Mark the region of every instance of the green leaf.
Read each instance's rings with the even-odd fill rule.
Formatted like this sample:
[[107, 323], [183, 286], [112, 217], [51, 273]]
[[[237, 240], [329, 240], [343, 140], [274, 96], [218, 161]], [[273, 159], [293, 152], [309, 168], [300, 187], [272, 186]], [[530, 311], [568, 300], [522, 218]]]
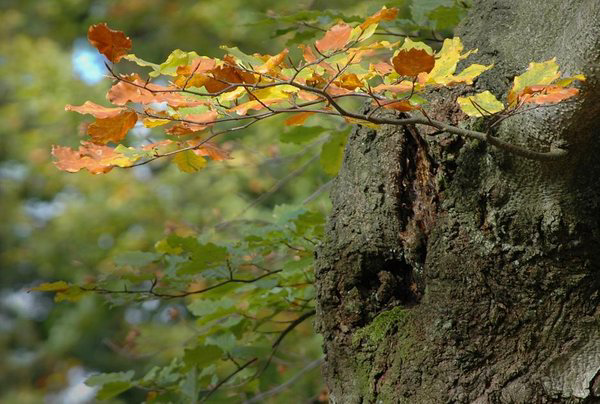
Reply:
[[147, 265], [153, 262], [158, 260], [161, 256], [160, 254], [149, 252], [133, 251], [129, 251], [117, 255], [114, 259], [114, 263], [118, 266], [123, 266], [142, 267]]
[[188, 150], [181, 152], [177, 153], [173, 159], [177, 165], [179, 169], [183, 172], [189, 173], [193, 173], [203, 168], [206, 164], [206, 160], [201, 156], [196, 155], [192, 150]]
[[70, 286], [67, 282], [63, 281], [56, 281], [58, 282], [44, 283], [43, 283], [33, 288], [31, 288], [31, 291], [42, 291], [46, 292], [59, 291], [63, 291], [68, 290]]
[[486, 92], [479, 93], [473, 96], [463, 97], [458, 97], [457, 101], [462, 111], [469, 116], [478, 117], [487, 116], [504, 110], [504, 104], [498, 100], [490, 91], [484, 91]]
[[459, 6], [455, 5], [450, 7], [446, 6], [441, 6], [436, 8], [428, 13], [427, 14], [427, 18], [434, 23], [434, 28], [439, 31], [450, 31], [458, 25], [458, 24], [466, 14], [466, 8]]
[[157, 64], [149, 62], [137, 57], [135, 54], [129, 54], [125, 56], [122, 58], [133, 62], [143, 67], [152, 67], [154, 71], [159, 70], [160, 66]]
[[196, 244], [191, 250], [190, 261], [180, 266], [177, 272], [179, 274], [195, 274], [205, 270], [211, 268], [224, 264], [229, 256], [229, 254], [226, 247], [218, 246], [210, 242], [205, 244]]
[[183, 66], [190, 64], [192, 60], [200, 56], [195, 52], [185, 52], [179, 49], [176, 49], [168, 56], [165, 62], [161, 63], [156, 70], [148, 75], [152, 77], [156, 77], [161, 74], [173, 76], [177, 75], [176, 71], [178, 67]]
[[316, 138], [328, 129], [319, 126], [309, 127], [299, 126], [295, 126], [290, 130], [281, 133], [280, 138], [281, 142], [288, 143], [301, 144], [306, 143]]
[[100, 386], [108, 383], [115, 382], [130, 382], [134, 375], [134, 370], [130, 370], [126, 372], [100, 373], [102, 374], [93, 375], [86, 379], [85, 384], [89, 386]]
[[190, 349], [186, 349], [184, 352], [184, 362], [189, 366], [196, 366], [202, 368], [211, 363], [221, 358], [224, 352], [218, 346], [212, 345], [200, 345]]
[[230, 54], [234, 56], [241, 61], [252, 66], [256, 68], [257, 67], [261, 66], [264, 62], [260, 59], [254, 56], [248, 55], [241, 51], [236, 47], [228, 47], [223, 45], [219, 47], [226, 51]]
[[230, 298], [224, 297], [223, 299], [217, 300], [201, 299], [195, 300], [187, 306], [190, 311], [194, 316], [199, 317], [207, 316], [207, 315], [224, 312], [225, 313], [232, 312], [236, 302]]
[[331, 175], [337, 175], [342, 163], [343, 159], [344, 148], [350, 131], [350, 129], [344, 131], [332, 133], [327, 141], [323, 144], [320, 158], [320, 162], [325, 172]]
[[133, 387], [132, 383], [128, 382], [112, 382], [103, 385], [101, 389], [96, 393], [96, 398], [100, 400], [107, 400], [111, 399], [128, 390]]

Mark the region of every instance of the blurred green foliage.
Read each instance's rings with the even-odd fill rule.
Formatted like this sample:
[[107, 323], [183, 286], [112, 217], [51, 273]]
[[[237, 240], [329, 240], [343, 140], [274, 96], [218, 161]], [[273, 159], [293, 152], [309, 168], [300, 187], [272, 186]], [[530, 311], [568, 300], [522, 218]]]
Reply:
[[[74, 50], [86, 48], [85, 35], [90, 24], [106, 21], [132, 38], [136, 55], [148, 60], [162, 62], [172, 49], [195, 50], [207, 56], [222, 56], [219, 45], [236, 46], [245, 52], [276, 53], [289, 43], [313, 38], [317, 31], [301, 24], [301, 20], [326, 26], [343, 14], [305, 13], [326, 8], [338, 8], [347, 16], [363, 16], [385, 5], [401, 7], [403, 18], [392, 28], [406, 32], [448, 31], [460, 19], [461, 8], [453, 1], [319, 1], [229, 0], [225, 2], [186, 0], [4, 0], [0, 8], [0, 282], [0, 402], [40, 403], [92, 403], [95, 390], [81, 383], [92, 372], [124, 372], [104, 380], [96, 378], [91, 384], [109, 386], [115, 394], [134, 378], [147, 387], [127, 391], [112, 402], [139, 402], [154, 398], [155, 383], [173, 386], [183, 367], [190, 380], [180, 380], [182, 394], [196, 395], [201, 377], [198, 359], [210, 356], [210, 352], [195, 352], [201, 349], [229, 349], [232, 342], [216, 333], [205, 345], [188, 346], [204, 334], [200, 310], [208, 310], [191, 299], [151, 299], [108, 300], [96, 293], [87, 293], [76, 301], [53, 302], [51, 294], [27, 291], [42, 282], [64, 281], [73, 284], [93, 284], [97, 279], [114, 280], [119, 287], [136, 268], [157, 265], [155, 258], [137, 251], [176, 257], [182, 254], [163, 249], [180, 239], [200, 237], [202, 243], [213, 242], [231, 246], [224, 240], [239, 240], [236, 251], [251, 250], [272, 264], [274, 258], [257, 252], [266, 245], [271, 255], [276, 240], [282, 247], [275, 264], [297, 270], [310, 267], [311, 243], [299, 240], [318, 225], [309, 214], [289, 208], [273, 208], [281, 204], [298, 205], [314, 192], [325, 188], [339, 164], [341, 136], [327, 140], [327, 132], [336, 125], [314, 121], [328, 130], [307, 133], [303, 141], [290, 142], [280, 122], [270, 122], [221, 140], [221, 146], [232, 151], [233, 161], [210, 164], [197, 174], [181, 174], [173, 164], [159, 163], [130, 170], [113, 170], [109, 175], [67, 174], [53, 167], [49, 151], [52, 144], [75, 146], [83, 137], [81, 116], [63, 111], [65, 104], [78, 105], [89, 99], [103, 106], [110, 79], [87, 85], [73, 69]], [[321, 355], [319, 342], [308, 320], [287, 337], [274, 361], [250, 392], [269, 391], [315, 361]], [[274, 402], [302, 402], [318, 400], [324, 389], [317, 368], [310, 368], [297, 382], [270, 399]], [[325, 192], [312, 196], [306, 206], [323, 215], [330, 208]], [[326, 172], [317, 164], [323, 142], [333, 159], [325, 159]], [[153, 133], [136, 129], [131, 142], [141, 142]], [[275, 286], [266, 283], [238, 293], [259, 293]], [[293, 319], [279, 304], [285, 300], [271, 298], [274, 310]], [[215, 295], [214, 313], [230, 309]], [[257, 340], [282, 329], [281, 325], [256, 335]], [[309, 303], [314, 297], [308, 287], [305, 297]], [[450, 8], [449, 13], [440, 13], [439, 5]], [[130, 62], [123, 71], [139, 69]], [[294, 243], [295, 253], [281, 242]], [[222, 393], [225, 401], [232, 400], [227, 391]], [[166, 389], [163, 399], [168, 400], [172, 392]]]

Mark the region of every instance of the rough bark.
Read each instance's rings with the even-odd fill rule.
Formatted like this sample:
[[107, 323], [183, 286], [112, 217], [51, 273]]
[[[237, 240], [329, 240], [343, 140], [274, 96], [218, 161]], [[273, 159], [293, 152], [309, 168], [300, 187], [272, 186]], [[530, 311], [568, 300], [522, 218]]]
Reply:
[[[355, 129], [348, 142], [343, 167], [332, 191], [333, 211], [328, 222], [327, 237], [317, 256], [317, 329], [323, 334], [326, 357], [324, 373], [334, 403], [592, 403], [600, 396], [600, 157], [600, 28], [600, 0], [478, 0], [458, 32], [468, 48], [478, 48], [477, 61], [497, 65], [476, 84], [504, 97], [513, 76], [522, 73], [530, 61], [542, 61], [555, 57], [565, 74], [584, 73], [588, 78], [579, 102], [534, 111], [506, 120], [496, 133], [500, 138], [541, 151], [553, 144], [569, 148], [568, 158], [555, 162], [534, 162], [510, 155], [476, 141], [465, 141], [452, 136], [427, 137], [426, 128]], [[437, 92], [429, 109], [436, 118], [457, 122], [464, 121], [453, 100], [468, 88]]]

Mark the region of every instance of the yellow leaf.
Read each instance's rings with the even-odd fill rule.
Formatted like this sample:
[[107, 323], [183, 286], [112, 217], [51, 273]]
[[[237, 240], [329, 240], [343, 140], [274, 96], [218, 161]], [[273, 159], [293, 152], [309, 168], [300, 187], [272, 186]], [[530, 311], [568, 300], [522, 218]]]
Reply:
[[419, 41], [413, 41], [409, 38], [407, 37], [404, 41], [402, 46], [399, 50], [407, 50], [414, 49], [425, 50], [428, 54], [433, 55], [434, 53], [433, 49], [431, 47], [424, 43]]
[[460, 38], [456, 37], [451, 39], [445, 39], [441, 50], [437, 53], [436, 58], [435, 66], [427, 76], [427, 83], [432, 84], [438, 84], [445, 85], [453, 81], [453, 75], [460, 60], [464, 59], [476, 51], [475, 49], [462, 54], [463, 46]]
[[550, 84], [555, 80], [561, 76], [558, 70], [558, 65], [555, 58], [552, 59], [541, 63], [532, 62], [530, 63], [526, 72], [514, 78], [513, 86], [508, 95], [509, 106], [514, 103], [525, 88], [529, 86]]
[[357, 124], [368, 127], [373, 129], [377, 129], [381, 126], [378, 124], [376, 124], [372, 122], [356, 118], [349, 117], [345, 117], [346, 122], [353, 124]]
[[187, 173], [192, 173], [196, 172], [201, 169], [206, 165], [206, 160], [202, 157], [197, 155], [191, 150], [186, 150], [175, 155], [174, 160], [180, 170]]
[[171, 120], [167, 119], [151, 118], [147, 117], [142, 120], [145, 127], [150, 128], [152, 128], [160, 126], [167, 124], [171, 122]]
[[502, 102], [500, 102], [490, 91], [484, 91], [486, 92], [479, 93], [473, 96], [463, 97], [458, 97], [457, 101], [462, 111], [469, 116], [478, 117], [487, 116], [501, 111], [505, 108]]

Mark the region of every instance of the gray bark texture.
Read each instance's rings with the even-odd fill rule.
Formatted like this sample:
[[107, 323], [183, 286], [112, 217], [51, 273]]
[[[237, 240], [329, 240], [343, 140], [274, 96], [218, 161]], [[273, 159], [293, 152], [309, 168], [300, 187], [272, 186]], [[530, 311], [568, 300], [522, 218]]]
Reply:
[[[360, 127], [351, 134], [346, 149], [343, 167], [332, 190], [333, 210], [328, 223], [326, 238], [317, 255], [317, 328], [323, 336], [326, 359], [323, 371], [333, 403], [600, 403], [600, 13], [600, 0], [479, 0], [457, 31], [468, 49], [480, 49], [467, 61], [496, 65], [475, 83], [478, 90], [490, 89], [499, 99], [504, 99], [514, 76], [523, 73], [531, 61], [541, 62], [556, 57], [564, 75], [583, 73], [588, 77], [578, 101], [531, 111], [505, 120], [495, 134], [501, 139], [542, 152], [552, 144], [569, 149], [568, 157], [552, 162], [529, 161], [484, 144], [448, 135], [427, 136], [432, 131], [424, 127], [383, 127], [378, 131]], [[432, 118], [476, 128], [479, 123], [468, 120], [456, 107], [455, 98], [474, 90], [460, 87], [436, 91], [427, 109]]]

